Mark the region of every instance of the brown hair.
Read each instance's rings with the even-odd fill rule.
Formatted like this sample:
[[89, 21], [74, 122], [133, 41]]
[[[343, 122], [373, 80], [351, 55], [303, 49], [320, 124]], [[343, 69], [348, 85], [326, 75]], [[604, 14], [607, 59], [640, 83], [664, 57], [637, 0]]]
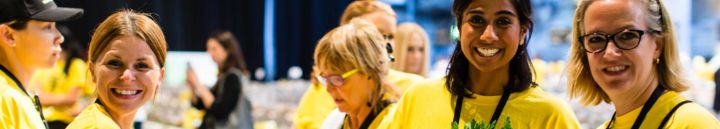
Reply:
[[[114, 13], [111, 15], [96, 28], [89, 45], [88, 64], [90, 65], [94, 64], [103, 53], [106, 52], [112, 40], [117, 37], [124, 36], [135, 36], [146, 41], [148, 45], [155, 55], [158, 62], [162, 69], [164, 66], [167, 50], [167, 46], [165, 37], [160, 27], [156, 22], [152, 20], [148, 14], [136, 12], [128, 9], [124, 9]], [[90, 70], [92, 71], [91, 65]]]
[[378, 12], [385, 13], [390, 14], [388, 15], [396, 16], [396, 14], [389, 5], [376, 0], [356, 0], [358, 1], [354, 1], [349, 5], [347, 6], [342, 15], [341, 18], [340, 24], [343, 25], [348, 23], [353, 19], [364, 15]]
[[227, 71], [231, 68], [237, 68], [243, 72], [243, 74], [249, 74], [244, 57], [242, 53], [242, 48], [235, 36], [229, 31], [218, 31], [211, 34], [209, 38], [218, 41], [218, 42], [227, 53], [228, 54], [223, 64], [221, 64], [220, 69], [220, 75], [225, 72]]

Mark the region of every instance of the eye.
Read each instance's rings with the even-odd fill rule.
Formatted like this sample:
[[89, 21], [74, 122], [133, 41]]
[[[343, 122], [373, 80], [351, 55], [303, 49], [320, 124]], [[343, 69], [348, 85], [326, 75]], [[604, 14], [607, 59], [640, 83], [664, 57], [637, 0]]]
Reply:
[[607, 41], [605, 37], [600, 35], [591, 35], [587, 37], [586, 40], [589, 43], [603, 43]]
[[139, 71], [147, 71], [153, 68], [151, 67], [146, 63], [138, 63], [133, 66], [133, 67]]
[[117, 69], [122, 68], [123, 64], [123, 63], [117, 60], [113, 60], [115, 59], [111, 60], [110, 60], [105, 63], [105, 65], [109, 68], [113, 69]]
[[468, 20], [468, 21], [471, 25], [478, 26], [485, 25], [486, 23], [485, 19], [483, 17], [476, 15], [472, 15]]
[[619, 40], [633, 40], [638, 38], [639, 36], [639, 34], [635, 32], [623, 32], [619, 34], [618, 37]]
[[496, 20], [495, 24], [499, 25], [500, 26], [508, 26], [512, 24], [512, 20], [506, 17], [502, 17], [500, 18], [497, 20]]

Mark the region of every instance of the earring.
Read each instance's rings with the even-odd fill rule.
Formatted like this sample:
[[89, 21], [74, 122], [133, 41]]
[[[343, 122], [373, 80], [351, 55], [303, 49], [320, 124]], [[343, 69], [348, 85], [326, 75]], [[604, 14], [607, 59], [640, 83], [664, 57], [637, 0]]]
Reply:
[[655, 61], [656, 64], [659, 64], [660, 59], [658, 58], [656, 58]]

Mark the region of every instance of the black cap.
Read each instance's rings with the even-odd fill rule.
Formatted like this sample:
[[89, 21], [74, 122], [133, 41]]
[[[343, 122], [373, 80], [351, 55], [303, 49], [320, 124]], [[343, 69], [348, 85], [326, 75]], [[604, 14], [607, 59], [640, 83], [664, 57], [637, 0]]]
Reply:
[[72, 20], [78, 18], [83, 15], [83, 10], [79, 8], [73, 8], [57, 7], [53, 0], [0, 0], [0, 23], [7, 22], [12, 20], [21, 19], [32, 19], [46, 21], [63, 21]]

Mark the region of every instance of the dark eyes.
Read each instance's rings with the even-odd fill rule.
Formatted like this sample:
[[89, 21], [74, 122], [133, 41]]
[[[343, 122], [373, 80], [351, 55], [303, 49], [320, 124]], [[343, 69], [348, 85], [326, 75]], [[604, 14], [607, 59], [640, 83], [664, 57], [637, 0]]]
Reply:
[[[472, 15], [468, 20], [469, 23], [474, 26], [484, 26], [488, 24], [486, 20], [486, 19], [481, 16], [476, 15]], [[494, 21], [494, 24], [501, 27], [506, 27], [512, 25], [513, 23], [512, 19], [504, 16], [499, 18]]]
[[[111, 60], [104, 64], [109, 68], [112, 69], [122, 69], [124, 67], [124, 63], [118, 60]], [[132, 66], [133, 68], [139, 71], [147, 71], [152, 69], [152, 67], [146, 63], [144, 62], [138, 62]]]

